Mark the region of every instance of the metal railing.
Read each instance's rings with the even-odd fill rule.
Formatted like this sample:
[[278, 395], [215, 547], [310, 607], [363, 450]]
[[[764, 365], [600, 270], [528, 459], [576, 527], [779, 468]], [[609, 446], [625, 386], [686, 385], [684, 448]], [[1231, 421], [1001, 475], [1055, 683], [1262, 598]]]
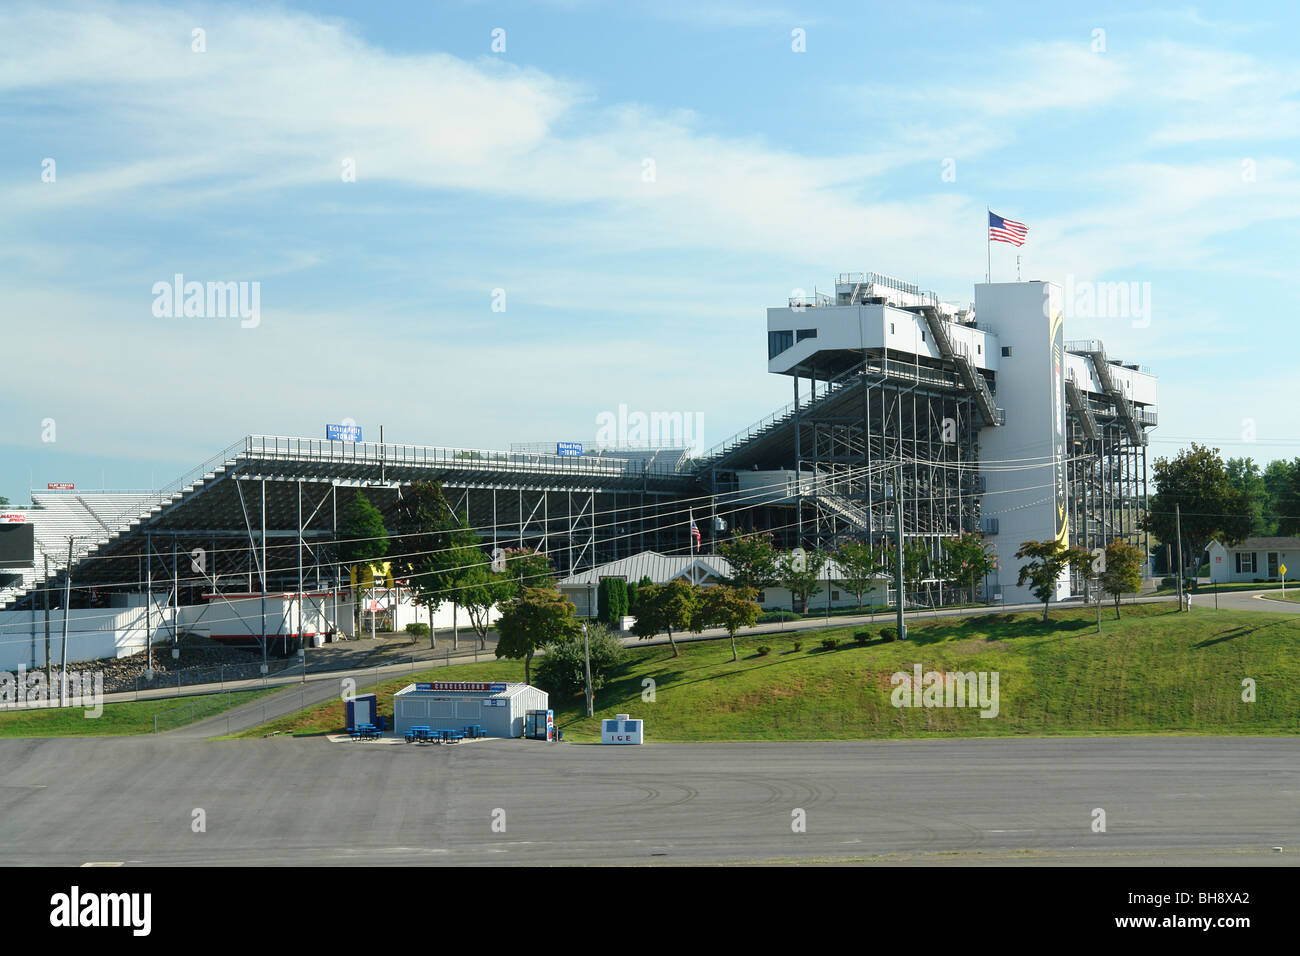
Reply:
[[564, 456], [553, 454], [372, 442], [348, 442], [280, 436], [252, 435], [246, 439], [245, 453], [248, 457], [394, 466], [433, 467], [489, 471], [505, 468], [551, 474], [577, 474], [594, 476], [615, 477], [647, 473], [674, 474], [681, 470], [670, 460], [655, 462], [638, 458], [627, 459], [599, 456]]

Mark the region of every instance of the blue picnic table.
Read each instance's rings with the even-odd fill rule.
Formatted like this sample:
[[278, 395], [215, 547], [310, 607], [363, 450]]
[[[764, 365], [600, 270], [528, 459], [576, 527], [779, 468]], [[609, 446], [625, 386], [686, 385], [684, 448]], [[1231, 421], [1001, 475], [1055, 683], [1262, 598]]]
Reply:
[[382, 736], [379, 728], [373, 724], [367, 723], [360, 723], [353, 726], [350, 736], [354, 740], [367, 740], [378, 739]]

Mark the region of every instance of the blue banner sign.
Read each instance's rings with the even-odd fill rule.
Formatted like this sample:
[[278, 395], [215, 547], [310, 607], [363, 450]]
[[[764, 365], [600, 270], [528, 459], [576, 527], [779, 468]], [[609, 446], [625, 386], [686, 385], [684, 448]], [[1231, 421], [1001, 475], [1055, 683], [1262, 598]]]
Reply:
[[362, 430], [361, 426], [354, 425], [326, 424], [326, 439], [331, 441], [362, 442]]
[[568, 457], [579, 457], [583, 455], [582, 442], [557, 442], [557, 456]]

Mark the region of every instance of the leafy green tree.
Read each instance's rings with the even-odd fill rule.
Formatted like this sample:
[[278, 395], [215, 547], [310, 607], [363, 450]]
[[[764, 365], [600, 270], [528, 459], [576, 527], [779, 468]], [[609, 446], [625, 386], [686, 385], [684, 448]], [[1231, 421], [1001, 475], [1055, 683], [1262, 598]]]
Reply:
[[575, 606], [555, 589], [525, 586], [519, 594], [505, 603], [496, 625], [499, 637], [495, 650], [496, 658], [523, 659], [525, 668], [525, 683], [531, 683], [531, 662], [537, 650], [551, 644], [561, 642], [581, 634], [580, 624], [574, 616]]
[[555, 570], [550, 557], [544, 553], [525, 548], [519, 549], [506, 549], [506, 572], [524, 587], [553, 587], [555, 583]]
[[777, 563], [777, 583], [791, 592], [793, 611], [802, 612], [807, 609], [809, 600], [822, 590], [820, 578], [828, 556], [819, 550], [811, 550], [801, 556], [792, 552], [781, 556]]
[[1155, 461], [1153, 470], [1158, 492], [1150, 497], [1148, 513], [1143, 518], [1142, 527], [1162, 541], [1174, 542], [1178, 541], [1176, 509], [1181, 507], [1181, 525], [1184, 565], [1194, 574], [1210, 541], [1216, 539], [1231, 545], [1249, 536], [1253, 519], [1247, 495], [1233, 486], [1218, 450], [1192, 443], [1191, 449], [1182, 451], [1174, 459], [1160, 458]]
[[957, 537], [942, 539], [943, 556], [941, 566], [944, 577], [954, 582], [960, 587], [968, 589], [970, 603], [974, 603], [976, 584], [995, 569], [995, 558], [989, 551], [981, 536], [974, 533], [966, 533]]
[[777, 556], [770, 535], [751, 532], [736, 535], [718, 546], [718, 554], [727, 559], [732, 569], [731, 576], [724, 582], [734, 586], [749, 587], [759, 590], [775, 585], [777, 578]]
[[341, 517], [340, 537], [337, 542], [337, 550], [340, 562], [351, 565], [379, 560], [388, 553], [389, 540], [382, 513], [373, 505], [362, 491], [357, 490], [351, 501], [346, 504]]
[[[1293, 492], [1296, 477], [1300, 472], [1300, 457], [1291, 462], [1281, 459], [1271, 461], [1263, 470], [1262, 479], [1269, 503], [1266, 515], [1270, 522], [1268, 534], [1293, 534], [1296, 527], [1300, 527], [1300, 510], [1296, 510], [1297, 497]], [[1288, 522], [1283, 526], [1285, 516], [1295, 516], [1294, 523]]]
[[[563, 640], [547, 645], [544, 654], [538, 664], [536, 674], [538, 686], [561, 698], [570, 697], [585, 690], [585, 660], [583, 638], [580, 633]], [[622, 661], [624, 650], [617, 635], [608, 628], [597, 622], [589, 622], [587, 640], [589, 645], [592, 687], [593, 691], [600, 690]]]
[[1026, 559], [1019, 572], [1018, 587], [1030, 583], [1032, 593], [1044, 603], [1043, 621], [1047, 621], [1050, 601], [1055, 594], [1058, 581], [1068, 566], [1073, 563], [1091, 564], [1092, 556], [1089, 551], [1077, 546], [1066, 546], [1055, 538], [1041, 541], [1025, 541], [1016, 553], [1016, 559]]
[[1276, 512], [1278, 519], [1277, 529], [1279, 534], [1290, 536], [1300, 534], [1300, 458], [1296, 458], [1289, 464], [1282, 462], [1272, 462], [1265, 474], [1266, 480], [1278, 488]]
[[1276, 513], [1276, 503], [1271, 495], [1262, 470], [1251, 458], [1229, 458], [1225, 465], [1229, 483], [1246, 497], [1251, 515], [1251, 536], [1269, 536], [1275, 533], [1277, 524]]
[[1135, 593], [1141, 589], [1142, 581], [1142, 567], [1144, 556], [1143, 550], [1119, 538], [1115, 538], [1107, 544], [1105, 551], [1105, 568], [1098, 577], [1099, 584], [1103, 592], [1114, 595], [1116, 619], [1120, 619], [1120, 603], [1123, 593]]
[[694, 630], [702, 630], [706, 627], [714, 626], [726, 629], [729, 635], [734, 662], [738, 660], [735, 638], [736, 632], [742, 627], [753, 626], [761, 610], [755, 599], [757, 595], [756, 589], [748, 587], [737, 587], [723, 584], [703, 588], [693, 626]]
[[[352, 567], [379, 560], [387, 554], [389, 545], [388, 535], [382, 513], [373, 505], [362, 491], [357, 490], [352, 499], [346, 503], [340, 518], [340, 535], [336, 540], [336, 552], [340, 562]], [[360, 629], [360, 602], [353, 594], [354, 631]]]
[[628, 604], [628, 613], [634, 615], [638, 613], [637, 608], [638, 592], [641, 587], [647, 585], [652, 584], [652, 579], [647, 575], [643, 575], [641, 579], [637, 582], [628, 582], [627, 586]]
[[638, 605], [640, 609], [631, 632], [640, 639], [647, 639], [666, 631], [675, 657], [680, 654], [673, 638], [673, 632], [685, 630], [691, 627], [699, 597], [700, 589], [681, 579], [676, 579], [664, 585], [647, 584], [640, 587], [638, 593]]
[[[451, 543], [451, 534], [458, 524], [438, 482], [418, 481], [405, 490], [394, 508], [394, 527], [402, 542], [393, 561], [398, 576], [404, 578], [416, 601], [426, 607], [432, 624], [436, 610], [453, 583], [446, 571], [446, 551]], [[431, 625], [429, 633], [431, 649], [436, 647], [436, 636]]]
[[628, 609], [627, 582], [621, 578], [605, 577], [600, 580], [597, 593], [598, 601], [598, 619], [604, 624], [617, 630]]
[[881, 548], [873, 548], [865, 542], [857, 541], [847, 541], [840, 546], [835, 555], [836, 562], [841, 568], [844, 575], [842, 582], [845, 588], [856, 596], [860, 610], [863, 606], [865, 594], [873, 588], [877, 580], [885, 575], [887, 564]]

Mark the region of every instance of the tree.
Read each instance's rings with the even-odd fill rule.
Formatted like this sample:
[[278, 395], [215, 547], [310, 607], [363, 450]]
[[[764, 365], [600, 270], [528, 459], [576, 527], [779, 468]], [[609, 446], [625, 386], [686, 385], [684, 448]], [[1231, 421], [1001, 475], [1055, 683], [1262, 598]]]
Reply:
[[1278, 533], [1282, 535], [1293, 535], [1300, 534], [1300, 458], [1296, 458], [1289, 465], [1284, 462], [1272, 462], [1265, 474], [1265, 478], [1280, 489], [1277, 497]]
[[574, 616], [575, 606], [554, 588], [524, 587], [519, 595], [506, 602], [496, 626], [499, 637], [495, 650], [496, 658], [523, 659], [525, 668], [525, 683], [531, 683], [531, 661], [538, 649], [580, 635], [580, 625]]
[[638, 589], [638, 605], [640, 609], [632, 631], [639, 639], [648, 639], [661, 632], [667, 632], [674, 657], [679, 656], [679, 651], [673, 639], [673, 630], [680, 631], [691, 627], [694, 619], [700, 589], [680, 578], [663, 585], [646, 584]]
[[941, 567], [945, 578], [968, 590], [970, 603], [974, 604], [976, 584], [995, 569], [995, 561], [980, 535], [973, 533], [966, 533], [954, 538], [944, 538], [941, 545], [943, 552]]
[[465, 609], [479, 641], [480, 649], [486, 649], [486, 638], [491, 625], [491, 610], [513, 597], [519, 591], [516, 581], [506, 573], [493, 572], [485, 561], [469, 569], [463, 577], [458, 599]]
[[1078, 562], [1091, 563], [1092, 556], [1090, 552], [1078, 546], [1067, 546], [1054, 538], [1042, 541], [1025, 541], [1016, 553], [1017, 559], [1028, 559], [1019, 572], [1018, 587], [1030, 583], [1032, 593], [1044, 603], [1043, 621], [1047, 622], [1049, 604], [1056, 591], [1057, 584], [1062, 574], [1071, 563]]
[[504, 549], [504, 571], [493, 571], [488, 558], [479, 551], [480, 560], [464, 571], [456, 590], [460, 604], [465, 607], [482, 649], [486, 649], [486, 636], [490, 629], [491, 611], [517, 595], [522, 587], [533, 585], [548, 588], [554, 587], [554, 573], [550, 557], [526, 548], [516, 549]]
[[1251, 516], [1251, 536], [1271, 536], [1276, 532], [1276, 506], [1260, 467], [1250, 458], [1229, 458], [1225, 464], [1229, 483], [1246, 497]]
[[628, 607], [627, 583], [623, 578], [605, 577], [600, 579], [597, 592], [598, 602], [597, 616], [600, 621], [610, 627], [618, 629], [622, 619], [627, 613]]
[[[546, 646], [544, 655], [538, 665], [536, 677], [538, 686], [560, 697], [571, 697], [585, 689], [585, 670], [586, 656], [581, 633]], [[587, 640], [590, 651], [591, 682], [593, 691], [601, 690], [609, 676], [620, 663], [623, 655], [623, 648], [616, 634], [599, 623], [592, 622], [588, 624]]]
[[1215, 449], [1193, 443], [1190, 450], [1183, 450], [1175, 459], [1158, 458], [1153, 467], [1158, 492], [1150, 498], [1149, 509], [1142, 521], [1142, 528], [1166, 542], [1178, 542], [1176, 511], [1180, 508], [1183, 554], [1186, 568], [1198, 569], [1205, 549], [1211, 540], [1217, 539], [1231, 545], [1249, 536], [1253, 518], [1247, 496], [1231, 484], [1226, 466]]
[[[336, 552], [341, 563], [353, 566], [378, 560], [387, 554], [389, 542], [382, 513], [373, 505], [362, 491], [358, 490], [346, 505], [341, 516], [341, 537], [336, 540]], [[354, 629], [359, 629], [360, 605], [354, 595]]]
[[628, 613], [634, 615], [638, 613], [638, 607], [637, 605], [639, 589], [643, 586], [652, 584], [652, 579], [647, 575], [643, 575], [641, 579], [637, 582], [628, 582], [627, 586], [628, 606]]
[[724, 582], [734, 586], [754, 588], [760, 590], [775, 585], [777, 577], [777, 556], [770, 535], [751, 532], [747, 534], [739, 534], [718, 546], [718, 553], [730, 563], [733, 574]]
[[524, 587], [553, 587], [555, 583], [555, 572], [551, 559], [546, 554], [526, 548], [520, 549], [506, 549], [506, 572]]
[[400, 553], [393, 558], [399, 577], [403, 577], [416, 601], [427, 606], [430, 622], [430, 648], [436, 647], [436, 637], [433, 629], [434, 613], [452, 584], [446, 572], [446, 551], [451, 543], [451, 531], [458, 525], [438, 482], [417, 481], [404, 491], [394, 510], [394, 523], [401, 540]]
[[342, 537], [337, 540], [337, 549], [340, 561], [348, 565], [378, 560], [388, 553], [389, 540], [382, 513], [373, 505], [362, 491], [358, 490], [351, 501], [345, 506], [341, 519]]
[[740, 627], [752, 626], [757, 620], [760, 608], [756, 601], [757, 592], [754, 588], [729, 586], [724, 584], [703, 588], [693, 628], [698, 631], [713, 625], [725, 628], [729, 635], [734, 662], [739, 660], [734, 637]]
[[[917, 595], [925, 578], [929, 562], [929, 554], [925, 546], [918, 542], [904, 545], [903, 554], [903, 579], [905, 593]], [[893, 548], [887, 552], [889, 567], [892, 572], [896, 563], [896, 552]]]
[[1143, 550], [1119, 538], [1115, 538], [1106, 545], [1104, 569], [1099, 576], [1099, 584], [1102, 590], [1114, 596], [1116, 618], [1120, 620], [1120, 601], [1123, 593], [1134, 593], [1140, 590], [1142, 585], [1142, 567], [1144, 556]]
[[860, 610], [863, 606], [865, 594], [873, 588], [876, 580], [884, 575], [886, 568], [886, 561], [881, 547], [872, 548], [866, 542], [856, 541], [847, 541], [841, 545], [835, 554], [835, 559], [843, 573], [842, 585], [856, 596]]
[[777, 563], [777, 583], [791, 592], [792, 600], [792, 609], [800, 613], [806, 610], [810, 599], [822, 590], [819, 580], [827, 559], [823, 552], [814, 550], [802, 555], [792, 552], [782, 556]]
[[[1281, 459], [1271, 461], [1263, 470], [1262, 479], [1269, 502], [1266, 516], [1271, 522], [1269, 534], [1293, 534], [1300, 525], [1300, 510], [1296, 509], [1297, 501], [1294, 493], [1295, 477], [1300, 471], [1300, 457], [1291, 462]], [[1294, 516], [1291, 521], [1287, 521], [1285, 516]]]

